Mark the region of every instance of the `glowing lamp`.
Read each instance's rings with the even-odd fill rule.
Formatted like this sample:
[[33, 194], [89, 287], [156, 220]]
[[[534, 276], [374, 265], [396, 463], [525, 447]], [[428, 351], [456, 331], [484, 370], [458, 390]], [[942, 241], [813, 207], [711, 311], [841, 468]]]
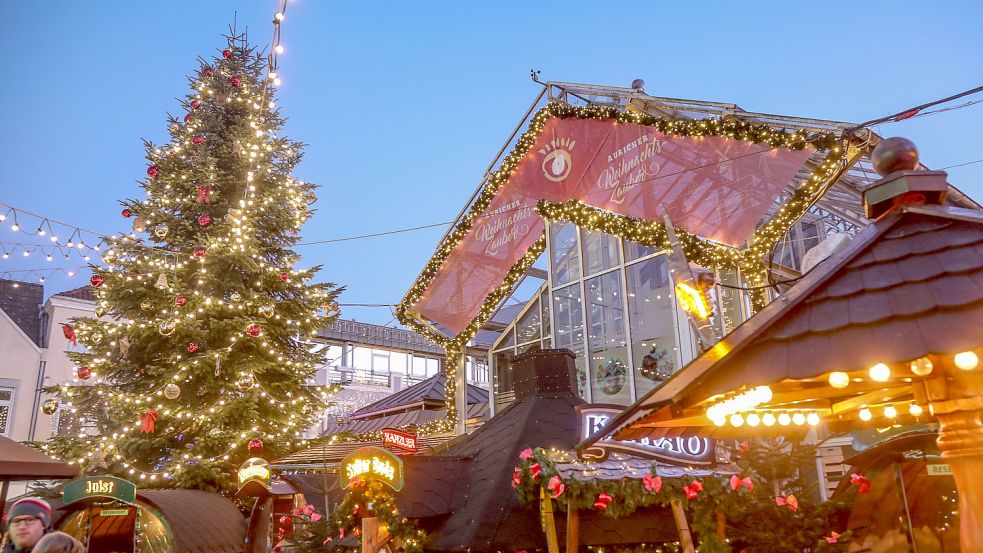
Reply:
[[710, 308], [703, 293], [685, 283], [681, 282], [676, 284], [675, 289], [678, 300], [682, 308], [686, 311], [703, 320], [708, 319], [711, 313]]
[[897, 414], [897, 412], [896, 408], [892, 405], [889, 405], [884, 408], [884, 415], [889, 418], [896, 418]]
[[809, 413], [806, 418], [806, 422], [811, 426], [817, 426], [820, 422], [820, 416], [816, 413]]
[[954, 362], [957, 368], [964, 371], [970, 371], [976, 368], [979, 363], [979, 359], [976, 353], [969, 351], [959, 353], [954, 356]]
[[914, 403], [909, 406], [909, 414], [916, 417], [920, 416], [923, 412], [923, 408], [919, 405]]
[[801, 426], [801, 425], [805, 424], [806, 420], [806, 416], [801, 413], [797, 412], [792, 417], [792, 422], [797, 425]]
[[870, 368], [868, 372], [871, 379], [877, 382], [885, 382], [889, 380], [891, 375], [890, 367], [883, 363], [878, 363]]
[[758, 426], [761, 422], [761, 417], [756, 413], [751, 413], [746, 416], [746, 421], [749, 426], [754, 427]]
[[715, 425], [719, 427], [725, 426], [726, 422], [726, 418], [724, 417], [714, 417], [710, 419], [713, 423]]
[[846, 372], [834, 371], [829, 374], [828, 380], [830, 385], [834, 388], [841, 389], [846, 387], [850, 384], [850, 379]]
[[858, 411], [858, 417], [863, 421], [869, 421], [872, 419], [872, 415], [871, 411], [867, 408], [863, 408]]
[[934, 365], [930, 359], [926, 357], [923, 357], [910, 362], [910, 368], [913, 374], [917, 376], [926, 376], [932, 373], [934, 369]]
[[743, 425], [745, 421], [743, 416], [738, 413], [734, 413], [730, 418], [731, 425], [735, 427], [739, 427]]
[[776, 422], [776, 418], [774, 414], [770, 413], [765, 413], [762, 418], [762, 422], [765, 426], [772, 427]]
[[781, 426], [787, 426], [792, 422], [792, 418], [786, 413], [781, 413], [778, 417], [778, 421]]

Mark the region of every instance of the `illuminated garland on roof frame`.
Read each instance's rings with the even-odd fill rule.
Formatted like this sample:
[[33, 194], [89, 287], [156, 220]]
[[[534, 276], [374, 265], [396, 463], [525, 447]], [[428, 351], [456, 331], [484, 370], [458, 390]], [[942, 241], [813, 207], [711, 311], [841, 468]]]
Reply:
[[[443, 241], [394, 311], [400, 321], [445, 348], [447, 355], [447, 418], [424, 425], [418, 430], [423, 435], [453, 430], [456, 417], [456, 358], [492, 314], [512, 287], [545, 249], [545, 236], [540, 238], [510, 270], [502, 284], [485, 299], [477, 315], [459, 335], [450, 338], [422, 321], [413, 310], [449, 255], [467, 235], [537, 139], [547, 121], [552, 117], [615, 120], [619, 123], [649, 126], [669, 136], [719, 136], [792, 150], [800, 150], [808, 146], [830, 152], [817, 168], [773, 217], [752, 235], [746, 248], [739, 250], [715, 244], [686, 233], [680, 233], [688, 257], [696, 263], [710, 267], [718, 266], [742, 268], [752, 286], [765, 285], [766, 275], [763, 260], [774, 246], [825, 191], [842, 168], [846, 152], [841, 138], [831, 132], [810, 135], [804, 131], [776, 130], [768, 125], [746, 122], [730, 116], [713, 119], [670, 120], [635, 111], [622, 111], [617, 108], [600, 106], [575, 106], [552, 102], [534, 115], [526, 132], [518, 139], [515, 147], [504, 159], [499, 169], [490, 175], [485, 186], [461, 221]], [[582, 204], [569, 202], [564, 204], [540, 204], [539, 211], [546, 219], [548, 212], [558, 219], [584, 221], [584, 227], [593, 224], [612, 229], [603, 231], [645, 244], [663, 245], [665, 234], [661, 224], [623, 217]], [[762, 293], [751, 302], [757, 310], [766, 303]]]

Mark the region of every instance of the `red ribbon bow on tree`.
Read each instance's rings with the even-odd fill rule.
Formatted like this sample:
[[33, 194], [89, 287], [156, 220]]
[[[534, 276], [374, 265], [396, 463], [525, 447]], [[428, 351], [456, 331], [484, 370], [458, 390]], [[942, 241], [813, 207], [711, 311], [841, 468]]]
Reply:
[[732, 475], [729, 481], [730, 487], [735, 491], [742, 487], [746, 488], [748, 492], [753, 492], [753, 483], [750, 477], [741, 478], [737, 475]]
[[513, 474], [512, 485], [513, 489], [517, 489], [520, 484], [522, 483], [521, 478], [521, 468], [515, 467]]
[[196, 203], [210, 203], [211, 187], [206, 185], [199, 185], [197, 188], [197, 192]]
[[553, 493], [553, 499], [557, 498], [565, 492], [565, 486], [562, 482], [559, 476], [554, 476], [549, 479], [547, 489]]
[[533, 480], [537, 479], [540, 474], [542, 470], [540, 463], [535, 463], [529, 466], [531, 474]]
[[594, 508], [604, 511], [607, 509], [608, 505], [613, 499], [611, 496], [603, 492], [600, 492], [596, 500], [593, 504]]
[[77, 347], [77, 337], [75, 332], [72, 326], [62, 323], [61, 325], [63, 328], [63, 333], [66, 339], [68, 339], [73, 347]]
[[160, 415], [154, 410], [148, 410], [147, 412], [140, 416], [141, 426], [141, 432], [146, 433], [153, 433], [155, 430], [155, 422]]
[[533, 457], [533, 451], [530, 447], [526, 449], [522, 450], [519, 455], [520, 460], [527, 460]]
[[318, 522], [323, 516], [316, 512], [313, 506], [308, 504], [306, 508], [306, 512], [311, 522]]
[[742, 441], [739, 445], [738, 450], [737, 452], [738, 456], [743, 457], [747, 452], [749, 447], [749, 443], [746, 441]]
[[777, 506], [788, 506], [791, 511], [797, 512], [798, 506], [798, 502], [796, 496], [793, 494], [786, 496], [776, 496], [775, 501]]
[[829, 536], [824, 537], [824, 540], [829, 544], [833, 544], [837, 543], [839, 536], [842, 535], [834, 531], [831, 531], [831, 535]]
[[659, 493], [661, 491], [663, 484], [663, 479], [659, 476], [654, 477], [650, 474], [645, 474], [642, 479], [645, 489], [650, 492], [654, 491], [655, 493]]
[[850, 481], [852, 485], [857, 485], [859, 493], [863, 494], [868, 493], [871, 487], [871, 483], [868, 478], [857, 473], [852, 473], [850, 477]]
[[687, 499], [691, 500], [695, 499], [698, 495], [698, 493], [704, 490], [704, 488], [701, 482], [697, 480], [693, 480], [692, 482], [683, 488], [684, 493]]

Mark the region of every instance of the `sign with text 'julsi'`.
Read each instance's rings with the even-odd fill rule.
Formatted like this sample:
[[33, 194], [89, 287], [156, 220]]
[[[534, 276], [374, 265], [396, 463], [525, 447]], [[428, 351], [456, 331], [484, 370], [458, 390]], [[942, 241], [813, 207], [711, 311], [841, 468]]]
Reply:
[[340, 479], [343, 487], [347, 487], [351, 481], [356, 479], [366, 481], [380, 481], [397, 491], [403, 489], [404, 481], [403, 463], [401, 459], [390, 452], [380, 448], [371, 446], [366, 446], [353, 451], [340, 462]]
[[649, 126], [604, 120], [554, 117], [547, 121], [537, 139], [462, 240], [449, 255], [413, 309], [456, 336], [476, 317], [486, 297], [503, 282], [508, 271], [545, 232], [545, 222], [534, 209], [539, 200], [558, 202], [574, 200], [621, 215], [651, 220], [662, 220], [661, 206], [665, 205], [675, 225], [697, 235], [735, 246], [746, 240], [776, 198], [814, 151], [810, 146], [797, 151], [723, 137], [693, 137], [669, 136]]
[[[581, 452], [581, 456], [587, 459], [599, 459], [607, 457], [608, 451], [618, 451], [639, 457], [655, 459], [678, 465], [709, 465], [715, 463], [714, 441], [707, 438], [694, 436], [684, 437], [631, 440], [602, 439]], [[582, 405], [577, 408], [580, 420], [580, 440], [584, 440], [601, 430], [611, 417], [621, 412], [622, 408], [617, 406]]]
[[131, 482], [114, 476], [93, 476], [76, 479], [66, 484], [63, 489], [63, 504], [67, 505], [79, 501], [96, 498], [101, 499], [114, 499], [132, 505], [136, 499], [136, 486]]

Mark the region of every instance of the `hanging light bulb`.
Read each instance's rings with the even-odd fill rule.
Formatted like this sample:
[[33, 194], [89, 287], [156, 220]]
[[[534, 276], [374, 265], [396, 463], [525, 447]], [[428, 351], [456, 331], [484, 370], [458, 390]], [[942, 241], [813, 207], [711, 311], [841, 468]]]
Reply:
[[884, 408], [884, 416], [892, 419], [897, 417], [897, 410], [893, 405], [889, 405]]
[[972, 351], [968, 351], [964, 352], [958, 353], [954, 356], [954, 362], [957, 368], [964, 371], [970, 371], [976, 368], [979, 363], [979, 359], [976, 353]]
[[793, 423], [800, 426], [806, 423], [806, 417], [800, 412], [796, 412], [792, 417]]
[[923, 414], [923, 409], [919, 404], [912, 403], [909, 407], [909, 413], [913, 416], [917, 417]]
[[869, 408], [863, 407], [858, 412], [858, 417], [863, 421], [870, 421], [872, 418], [872, 414]]
[[890, 367], [883, 363], [878, 363], [870, 368], [868, 372], [871, 379], [877, 382], [885, 382], [889, 380], [891, 375]]
[[792, 418], [786, 413], [781, 413], [778, 417], [778, 421], [781, 426], [787, 426], [792, 423]]
[[751, 413], [746, 416], [746, 421], [749, 426], [754, 427], [758, 426], [761, 422], [761, 417], [756, 413]]
[[927, 376], [933, 372], [934, 366], [931, 360], [927, 357], [923, 357], [910, 362], [910, 368], [912, 373], [918, 376]]
[[776, 418], [774, 414], [767, 412], [762, 417], [762, 422], [765, 426], [772, 427], [776, 422]]
[[811, 426], [817, 426], [820, 422], [820, 418], [818, 414], [813, 412], [808, 414], [806, 418], [806, 422]]
[[834, 388], [840, 389], [844, 388], [848, 386], [850, 382], [850, 378], [847, 373], [838, 371], [834, 371], [829, 374], [828, 379], [830, 385]]

